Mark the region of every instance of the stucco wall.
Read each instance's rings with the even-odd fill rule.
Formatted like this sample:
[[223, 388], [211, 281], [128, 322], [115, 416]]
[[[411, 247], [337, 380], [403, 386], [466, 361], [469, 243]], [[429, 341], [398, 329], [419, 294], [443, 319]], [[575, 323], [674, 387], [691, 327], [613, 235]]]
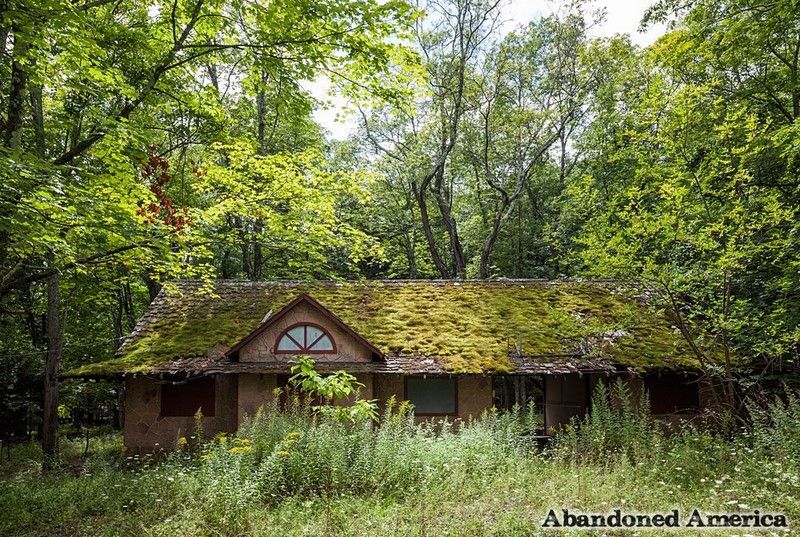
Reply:
[[[178, 436], [194, 434], [194, 417], [161, 417], [161, 388], [158, 381], [145, 377], [136, 377], [127, 380], [125, 386], [124, 410], [125, 416], [123, 429], [125, 445], [133, 451], [149, 451], [174, 448]], [[233, 375], [216, 375], [215, 380], [215, 416], [202, 418], [203, 433], [208, 436], [221, 432], [233, 432], [237, 428], [237, 377]]]
[[[274, 391], [277, 387], [277, 374], [240, 374], [238, 388], [238, 423], [240, 424], [245, 417], [253, 417], [261, 406], [268, 409], [274, 397]], [[362, 399], [373, 399], [373, 374], [360, 373], [355, 375], [357, 382], [363, 384], [358, 393]], [[345, 404], [355, 399], [355, 392], [351, 397], [337, 402], [337, 404]]]
[[292, 354], [275, 354], [275, 348], [278, 336], [287, 328], [298, 323], [309, 322], [316, 324], [324, 328], [332, 337], [335, 343], [336, 353], [313, 354], [312, 358], [316, 361], [368, 362], [372, 360], [371, 351], [324, 315], [307, 303], [301, 302], [285, 315], [239, 351], [239, 360], [243, 362], [274, 361], [288, 361], [292, 358]]
[[393, 394], [398, 403], [404, 399], [404, 385], [403, 376], [398, 374], [391, 374], [387, 375], [376, 375], [374, 381], [374, 398], [379, 399], [379, 403], [382, 408], [384, 404]]
[[[465, 375], [457, 377], [457, 418], [466, 419], [473, 417], [477, 417], [485, 410], [492, 406], [493, 401], [491, 377], [480, 375]], [[381, 406], [393, 395], [398, 403], [405, 399], [405, 390], [404, 375], [375, 375], [373, 397], [378, 399]], [[418, 420], [423, 420], [428, 418], [418, 416]]]
[[357, 388], [359, 392], [355, 393], [344, 402], [351, 402], [356, 400], [356, 395], [362, 399], [374, 399], [374, 375], [370, 373], [366, 374], [362, 373], [363, 374], [355, 374], [356, 382], [363, 384], [363, 386]]
[[238, 414], [239, 424], [246, 417], [253, 417], [261, 406], [268, 407], [273, 398], [273, 392], [277, 386], [276, 375], [270, 374], [241, 374], [239, 377], [238, 400]]
[[471, 417], [478, 417], [485, 410], [493, 406], [493, 398], [491, 377], [480, 375], [470, 375], [458, 377], [458, 409], [459, 417], [465, 419]]

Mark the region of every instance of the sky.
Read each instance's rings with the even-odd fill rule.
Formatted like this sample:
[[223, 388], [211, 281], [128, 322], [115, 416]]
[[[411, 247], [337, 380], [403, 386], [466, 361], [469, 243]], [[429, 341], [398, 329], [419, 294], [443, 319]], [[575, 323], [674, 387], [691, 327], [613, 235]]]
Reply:
[[[629, 34], [633, 43], [643, 46], [650, 45], [667, 30], [664, 25], [655, 25], [648, 28], [646, 32], [639, 32], [640, 22], [645, 11], [656, 0], [596, 0], [588, 6], [589, 10], [601, 9], [605, 11], [605, 20], [591, 30], [590, 35], [604, 37], [620, 34]], [[314, 117], [328, 132], [332, 139], [341, 140], [355, 132], [357, 125], [355, 118], [344, 113], [346, 102], [339, 96], [330, 94], [331, 84], [327, 79], [320, 79], [306, 86], [315, 98], [326, 105], [318, 106], [314, 113]], [[526, 24], [535, 18], [548, 14], [558, 8], [558, 2], [545, 0], [508, 0], [502, 12], [503, 23], [502, 30], [506, 33], [521, 25]]]

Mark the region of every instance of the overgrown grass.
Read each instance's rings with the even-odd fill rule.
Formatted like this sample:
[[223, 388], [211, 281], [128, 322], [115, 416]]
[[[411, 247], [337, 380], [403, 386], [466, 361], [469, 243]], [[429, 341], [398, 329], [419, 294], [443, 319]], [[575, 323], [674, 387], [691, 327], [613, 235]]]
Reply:
[[407, 408], [390, 405], [377, 425], [343, 423], [321, 416], [298, 404], [283, 413], [272, 408], [253, 418], [234, 436], [221, 436], [198, 443], [188, 439], [184, 448], [161, 458], [124, 456], [117, 438], [95, 439], [90, 457], [78, 468], [75, 457], [84, 447], [78, 442], [65, 445], [70, 462], [62, 473], [41, 477], [34, 448], [21, 460], [23, 449], [16, 449], [13, 469], [6, 468], [0, 481], [0, 534], [16, 535], [536, 535], [548, 509], [565, 507], [604, 513], [616, 507], [638, 512], [701, 509], [707, 512], [757, 509], [787, 513], [791, 523], [800, 517], [800, 405], [793, 396], [766, 409], [752, 408], [753, 426], [730, 438], [688, 426], [668, 433], [622, 393], [608, 394], [596, 393], [593, 414], [560, 434], [551, 446], [540, 452], [528, 435], [532, 427], [523, 413], [488, 413], [472, 423], [415, 423]]

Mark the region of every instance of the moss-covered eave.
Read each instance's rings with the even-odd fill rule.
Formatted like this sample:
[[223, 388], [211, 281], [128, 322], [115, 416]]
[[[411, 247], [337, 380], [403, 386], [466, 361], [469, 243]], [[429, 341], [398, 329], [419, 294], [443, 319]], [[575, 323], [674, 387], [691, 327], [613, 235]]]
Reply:
[[[522, 370], [524, 374], [547, 374], [545, 373], [528, 373], [518, 362], [522, 359], [546, 369], [550, 366], [567, 365], [571, 371], [577, 373], [595, 373], [628, 372], [642, 375], [660, 371], [678, 371], [695, 372], [701, 369], [699, 362], [688, 356], [672, 356], [644, 361], [636, 360], [619, 359], [605, 353], [579, 354], [572, 354], [522, 355], [512, 355], [491, 358], [492, 367], [479, 367], [470, 361], [452, 357], [416, 356], [418, 360], [436, 360], [446, 374], [461, 375], [491, 375], [514, 374]], [[127, 356], [123, 355], [110, 360], [85, 365], [62, 373], [61, 378], [91, 378], [120, 379], [135, 376], [162, 373], [166, 371], [183, 372], [194, 368], [183, 367], [177, 363], [187, 357], [183, 357], [146, 364], [129, 364]], [[568, 374], [558, 371], [551, 374]], [[190, 358], [203, 358], [201, 355]], [[413, 370], [406, 374], [414, 374]]]
[[215, 346], [233, 346], [259, 325], [267, 312], [276, 312], [305, 292], [385, 354], [403, 354], [411, 360], [435, 359], [445, 371], [455, 374], [499, 374], [514, 372], [517, 366], [507, 352], [512, 347], [536, 361], [575, 360], [602, 360], [626, 370], [644, 372], [662, 369], [695, 369], [700, 366], [662, 312], [648, 308], [640, 290], [627, 289], [608, 281], [579, 281], [513, 280], [455, 282], [414, 280], [410, 281], [311, 282], [216, 282], [212, 295], [201, 291], [200, 282], [175, 282], [175, 292], [163, 290], [115, 358], [73, 369], [64, 375], [81, 377], [144, 374], [169, 369], [174, 362], [188, 358], [202, 360]]

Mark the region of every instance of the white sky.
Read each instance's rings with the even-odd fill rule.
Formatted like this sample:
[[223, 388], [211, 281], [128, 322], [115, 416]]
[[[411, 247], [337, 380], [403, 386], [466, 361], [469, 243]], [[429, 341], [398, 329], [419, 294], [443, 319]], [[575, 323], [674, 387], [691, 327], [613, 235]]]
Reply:
[[[646, 32], [639, 32], [640, 22], [645, 11], [656, 0], [595, 0], [586, 8], [590, 11], [601, 9], [605, 10], [605, 21], [593, 29], [589, 34], [600, 37], [607, 37], [619, 34], [629, 34], [633, 43], [643, 46], [650, 45], [667, 30], [664, 25], [650, 26]], [[357, 124], [354, 117], [344, 114], [345, 101], [337, 95], [330, 95], [330, 82], [325, 78], [306, 85], [315, 98], [324, 103], [315, 110], [314, 117], [329, 133], [331, 138], [340, 140], [345, 138], [356, 130]], [[503, 26], [503, 31], [507, 32], [520, 25], [526, 24], [534, 18], [553, 12], [559, 5], [558, 1], [538, 0], [508, 0], [502, 16], [506, 21]]]

